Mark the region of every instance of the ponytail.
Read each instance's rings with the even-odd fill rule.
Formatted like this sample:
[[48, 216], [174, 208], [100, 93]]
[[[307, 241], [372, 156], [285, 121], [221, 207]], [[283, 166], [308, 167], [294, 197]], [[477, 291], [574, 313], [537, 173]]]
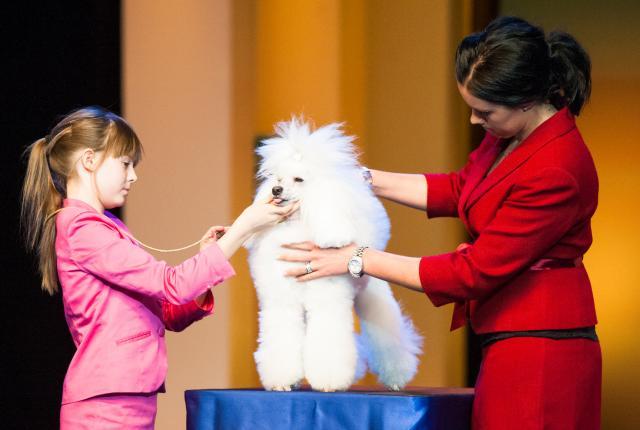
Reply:
[[567, 106], [574, 115], [578, 115], [589, 97], [591, 85], [590, 71], [591, 67], [588, 54], [572, 36], [563, 32], [552, 32], [545, 36], [543, 29], [520, 18], [507, 16], [495, 19], [481, 32], [472, 34], [463, 39], [456, 52], [456, 78], [458, 83], [466, 87], [475, 97], [494, 103], [510, 107], [520, 107], [532, 102], [551, 103], [558, 109]]
[[47, 157], [47, 140], [42, 138], [30, 145], [24, 154], [28, 154], [28, 165], [22, 191], [21, 214], [21, 225], [27, 249], [37, 254], [39, 270], [42, 277], [42, 289], [53, 295], [58, 289], [58, 282], [55, 249], [55, 218], [48, 216], [62, 206], [62, 196], [54, 184]]
[[60, 120], [53, 128], [47, 137], [38, 140], [28, 147], [24, 154], [28, 156], [28, 165], [22, 190], [21, 215], [21, 227], [27, 249], [37, 254], [39, 271], [42, 277], [42, 289], [52, 294], [58, 291], [57, 265], [55, 247], [56, 228], [54, 215], [62, 206], [63, 198], [67, 198], [67, 181], [75, 175], [78, 151], [89, 149], [116, 157], [126, 155], [132, 158], [134, 165], [141, 159], [143, 151], [142, 145], [134, 131], [124, 119], [102, 108], [94, 106], [75, 110]]
[[557, 108], [568, 106], [570, 111], [577, 116], [589, 98], [591, 89], [591, 64], [589, 56], [577, 41], [570, 34], [559, 31], [553, 31], [547, 37], [547, 42], [549, 47], [551, 63], [550, 85], [548, 97], [551, 103]]

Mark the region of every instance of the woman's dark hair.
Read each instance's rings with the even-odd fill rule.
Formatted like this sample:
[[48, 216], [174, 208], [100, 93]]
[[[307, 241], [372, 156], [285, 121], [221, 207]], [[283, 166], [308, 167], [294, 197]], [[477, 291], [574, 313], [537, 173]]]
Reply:
[[456, 79], [462, 85], [475, 97], [494, 103], [512, 107], [520, 106], [527, 103], [548, 101], [558, 109], [567, 106], [574, 115], [578, 115], [589, 97], [591, 86], [591, 64], [588, 54], [572, 36], [564, 32], [556, 31], [549, 33], [546, 37], [542, 29], [516, 17], [500, 17], [491, 22], [482, 32], [474, 33], [464, 38], [458, 47], [456, 54]]

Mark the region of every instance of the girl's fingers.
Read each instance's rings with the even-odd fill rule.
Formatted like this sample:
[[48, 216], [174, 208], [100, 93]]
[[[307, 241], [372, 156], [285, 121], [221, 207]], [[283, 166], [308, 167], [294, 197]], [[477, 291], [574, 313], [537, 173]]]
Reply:
[[217, 226], [215, 230], [215, 235], [216, 239], [219, 239], [226, 234], [229, 229], [229, 227], [227, 226]]
[[294, 211], [293, 208], [296, 207], [297, 203], [293, 203], [286, 206], [277, 206], [273, 205], [272, 208], [272, 213], [280, 215], [284, 215], [287, 216]]
[[275, 199], [273, 195], [272, 194], [268, 194], [265, 198], [262, 199], [262, 202], [269, 204], [273, 202], [275, 201], [273, 200], [281, 200], [279, 199]]

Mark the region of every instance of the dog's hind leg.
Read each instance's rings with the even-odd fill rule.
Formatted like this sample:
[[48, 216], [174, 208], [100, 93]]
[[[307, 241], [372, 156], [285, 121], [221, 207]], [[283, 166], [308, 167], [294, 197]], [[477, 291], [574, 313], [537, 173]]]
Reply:
[[357, 353], [353, 324], [353, 289], [348, 280], [337, 278], [309, 281], [306, 287], [305, 305], [307, 310], [307, 329], [304, 347], [304, 359], [305, 375], [307, 380], [314, 390], [327, 391], [346, 390], [354, 381], [356, 371]]
[[269, 303], [262, 303], [259, 315], [259, 346], [254, 356], [261, 381], [265, 389], [279, 391], [289, 391], [301, 381], [304, 376], [302, 352], [305, 328], [302, 304], [293, 301], [283, 302], [274, 300]]
[[358, 294], [355, 299], [355, 308], [360, 320], [361, 334], [367, 355], [366, 359], [370, 369], [376, 374], [381, 382], [392, 390], [398, 390], [405, 386], [413, 377], [417, 371], [418, 359], [417, 355], [421, 353], [421, 346], [422, 338], [416, 332], [409, 318], [403, 316], [399, 305], [392, 294], [389, 285], [384, 281], [370, 277], [367, 286], [359, 290]]

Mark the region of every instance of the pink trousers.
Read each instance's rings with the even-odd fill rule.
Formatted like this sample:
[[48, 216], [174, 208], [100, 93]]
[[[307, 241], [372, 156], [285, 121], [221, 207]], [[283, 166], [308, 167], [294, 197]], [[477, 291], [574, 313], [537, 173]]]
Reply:
[[62, 405], [60, 416], [60, 430], [114, 430], [118, 429], [139, 430], [153, 430], [157, 408], [157, 393], [145, 394], [111, 394], [99, 396], [76, 402]]

